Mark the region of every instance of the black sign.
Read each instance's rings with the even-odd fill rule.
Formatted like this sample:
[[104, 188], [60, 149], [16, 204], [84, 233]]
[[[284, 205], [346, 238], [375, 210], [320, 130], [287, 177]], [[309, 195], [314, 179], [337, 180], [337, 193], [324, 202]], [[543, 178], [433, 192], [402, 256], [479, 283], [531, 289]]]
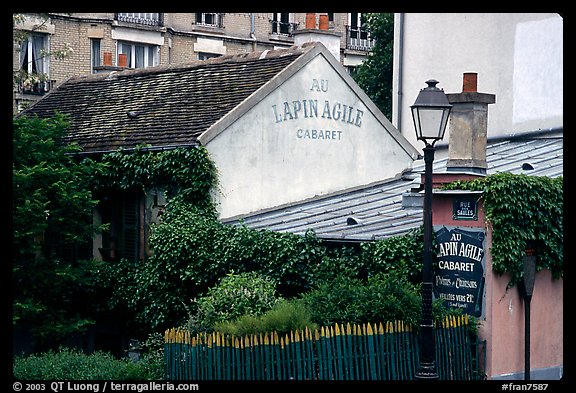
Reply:
[[477, 317], [482, 317], [484, 294], [484, 252], [485, 235], [483, 230], [471, 228], [463, 229], [458, 227], [450, 229], [443, 226], [435, 231], [437, 246], [437, 255], [435, 267], [434, 296], [445, 300], [445, 304], [449, 307], [463, 309], [464, 313]]
[[453, 220], [478, 220], [477, 209], [477, 200], [469, 197], [462, 198], [453, 198]]

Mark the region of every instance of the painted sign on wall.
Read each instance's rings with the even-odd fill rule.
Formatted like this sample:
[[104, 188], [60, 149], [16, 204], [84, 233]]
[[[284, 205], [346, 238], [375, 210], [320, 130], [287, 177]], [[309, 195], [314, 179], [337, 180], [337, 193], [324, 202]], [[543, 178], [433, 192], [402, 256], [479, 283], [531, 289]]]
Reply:
[[437, 246], [437, 254], [435, 267], [434, 296], [445, 300], [445, 304], [449, 307], [461, 309], [465, 313], [477, 317], [481, 317], [483, 313], [485, 270], [485, 234], [482, 228], [435, 226], [435, 231]]
[[[306, 99], [286, 100], [280, 104], [273, 104], [272, 108], [275, 124], [292, 120], [311, 119], [321, 119], [318, 128], [309, 128], [297, 127], [295, 134], [298, 139], [327, 140], [341, 140], [343, 131], [341, 128], [333, 129], [322, 129], [320, 124], [326, 124], [325, 121], [332, 120], [339, 127], [343, 124], [349, 124], [359, 128], [362, 126], [362, 118], [364, 114], [364, 110], [357, 108], [352, 105], [326, 99], [322, 100], [304, 98]], [[328, 93], [329, 85], [329, 79], [312, 79], [311, 83], [310, 91], [317, 93]]]

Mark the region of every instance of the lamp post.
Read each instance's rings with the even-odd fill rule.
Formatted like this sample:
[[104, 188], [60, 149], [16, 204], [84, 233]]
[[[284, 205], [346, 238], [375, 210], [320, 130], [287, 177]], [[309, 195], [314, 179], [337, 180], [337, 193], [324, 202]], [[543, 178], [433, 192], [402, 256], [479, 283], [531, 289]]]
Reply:
[[443, 139], [450, 112], [452, 107], [442, 89], [436, 87], [437, 80], [428, 80], [426, 88], [421, 89], [415, 102], [411, 107], [417, 139], [424, 141], [425, 145], [423, 149], [425, 165], [425, 188], [423, 212], [424, 238], [423, 267], [422, 296], [422, 308], [420, 338], [419, 368], [415, 376], [418, 379], [438, 379], [435, 362], [435, 347], [432, 310], [433, 275], [432, 262], [432, 166], [434, 158], [434, 142]]

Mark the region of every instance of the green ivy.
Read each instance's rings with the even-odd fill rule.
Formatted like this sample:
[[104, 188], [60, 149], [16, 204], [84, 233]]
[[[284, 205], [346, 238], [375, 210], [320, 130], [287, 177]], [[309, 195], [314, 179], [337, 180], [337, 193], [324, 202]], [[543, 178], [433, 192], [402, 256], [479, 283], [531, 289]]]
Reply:
[[94, 190], [132, 190], [139, 189], [144, 190], [150, 187], [156, 187], [164, 189], [169, 197], [178, 194], [190, 203], [200, 207], [212, 209], [212, 205], [210, 193], [217, 181], [217, 172], [216, 167], [205, 147], [201, 146], [193, 148], [177, 148], [168, 150], [154, 151], [147, 150], [146, 146], [139, 146], [133, 152], [118, 151], [106, 154], [102, 158], [101, 164], [94, 176]]
[[379, 273], [397, 272], [404, 276], [412, 283], [420, 283], [422, 279], [423, 233], [423, 225], [411, 230], [406, 235], [395, 236], [379, 241], [362, 243], [362, 253], [366, 265], [365, 269], [372, 274]]
[[509, 273], [512, 277], [507, 287], [511, 287], [520, 282], [523, 276], [523, 260], [528, 243], [536, 244], [537, 250], [536, 270], [549, 269], [555, 279], [563, 277], [563, 177], [553, 178], [542, 176], [528, 176], [524, 174], [499, 173], [473, 180], [453, 182], [442, 187], [448, 190], [456, 189], [481, 191], [487, 222], [492, 226], [492, 263], [493, 271], [499, 274]]

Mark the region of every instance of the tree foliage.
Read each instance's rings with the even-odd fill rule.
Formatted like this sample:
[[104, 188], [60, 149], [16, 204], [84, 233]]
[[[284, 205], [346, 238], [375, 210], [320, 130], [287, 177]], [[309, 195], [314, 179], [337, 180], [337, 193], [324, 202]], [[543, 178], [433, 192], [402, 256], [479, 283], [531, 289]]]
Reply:
[[40, 337], [60, 337], [72, 331], [80, 330], [93, 321], [89, 309], [82, 301], [90, 297], [92, 277], [95, 267], [78, 259], [76, 253], [91, 240], [94, 233], [100, 229], [92, 224], [92, 209], [96, 204], [88, 187], [92, 163], [77, 163], [71, 154], [80, 150], [76, 145], [59, 145], [56, 141], [66, 133], [68, 122], [64, 116], [59, 115], [49, 119], [18, 117], [13, 120], [13, 322], [27, 325]]
[[367, 13], [365, 26], [371, 36], [375, 41], [373, 48], [364, 62], [358, 66], [352, 75], [354, 79], [358, 84], [388, 119], [391, 119], [392, 111], [393, 50], [394, 36], [394, 14], [390, 13]]
[[149, 151], [145, 145], [140, 145], [133, 151], [116, 151], [104, 155], [101, 160], [99, 170], [92, 175], [92, 189], [106, 192], [113, 191], [139, 190], [144, 192], [149, 188], [160, 188], [170, 197], [178, 194], [185, 202], [207, 211], [213, 210], [210, 192], [215, 187], [217, 180], [217, 170], [206, 148], [201, 146], [189, 149], [185, 148], [180, 148], [158, 151]]

